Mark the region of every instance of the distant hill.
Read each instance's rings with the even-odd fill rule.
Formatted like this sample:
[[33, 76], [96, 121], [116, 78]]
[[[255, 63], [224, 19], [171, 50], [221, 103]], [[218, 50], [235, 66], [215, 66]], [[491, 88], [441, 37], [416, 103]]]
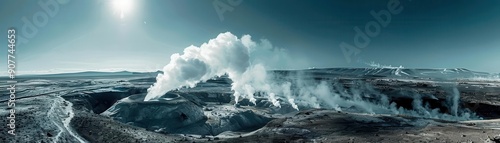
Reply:
[[43, 78], [48, 78], [55, 77], [53, 78], [64, 77], [93, 77], [112, 76], [138, 76], [153, 75], [157, 75], [158, 73], [162, 73], [161, 71], [153, 72], [134, 72], [126, 71], [110, 72], [90, 71], [84, 71], [86, 72], [67, 73], [52, 74], [34, 75], [19, 75], [16, 77], [25, 78], [30, 78], [34, 77]]
[[274, 72], [283, 73], [298, 72], [309, 73], [317, 75], [343, 76], [354, 77], [378, 77], [401, 78], [421, 78], [444, 79], [454, 79], [471, 78], [484, 77], [482, 78], [494, 77], [498, 78], [499, 74], [493, 74], [485, 72], [481, 72], [473, 71], [463, 68], [455, 68], [449, 69], [445, 68], [429, 69], [416, 69], [399, 67], [381, 68], [326, 68], [316, 69], [318, 68], [303, 70], [287, 71], [281, 70], [277, 70]]
[[[297, 70], [277, 70], [269, 71], [280, 74], [301, 73], [311, 74], [325, 77], [330, 76], [359, 77], [376, 77], [399, 78], [421, 78], [444, 79], [453, 79], [476, 78], [499, 78], [500, 74], [493, 74], [485, 72], [481, 72], [473, 71], [463, 68], [455, 68], [449, 69], [445, 68], [437, 69], [418, 69], [398, 67], [386, 67], [380, 68], [320, 68]], [[55, 78], [78, 77], [101, 77], [106, 76], [106, 77], [129, 76], [151, 76], [153, 77], [160, 73], [164, 73], [162, 71], [150, 72], [133, 72], [127, 71], [109, 72], [89, 71], [84, 72], [68, 73], [53, 74], [35, 75], [19, 75], [16, 77], [23, 78]]]

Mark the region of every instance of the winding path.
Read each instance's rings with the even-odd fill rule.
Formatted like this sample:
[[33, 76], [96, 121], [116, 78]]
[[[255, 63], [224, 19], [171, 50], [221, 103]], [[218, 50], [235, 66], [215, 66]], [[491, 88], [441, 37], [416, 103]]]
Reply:
[[[55, 138], [54, 143], [57, 143], [63, 132], [66, 131], [70, 134], [69, 135], [73, 137], [81, 143], [86, 143], [86, 141], [79, 136], [70, 126], [71, 121], [74, 116], [73, 107], [72, 109], [73, 104], [71, 102], [67, 102], [63, 97], [58, 96], [55, 98], [60, 98], [55, 100], [54, 100], [49, 111], [47, 112], [47, 116], [51, 121], [51, 122], [59, 128], [59, 133], [53, 138]], [[61, 117], [62, 119], [63, 126], [60, 125], [57, 120], [59, 119], [58, 116], [60, 117], [59, 115], [55, 113], [55, 109], [58, 103], [63, 104], [68, 103], [66, 104], [68, 105], [63, 107], [63, 116], [68, 114], [68, 117]], [[60, 102], [62, 101], [63, 103]]]

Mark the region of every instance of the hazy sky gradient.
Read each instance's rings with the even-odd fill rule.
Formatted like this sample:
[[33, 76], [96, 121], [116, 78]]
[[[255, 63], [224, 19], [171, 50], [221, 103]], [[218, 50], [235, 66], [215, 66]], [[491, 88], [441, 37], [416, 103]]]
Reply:
[[[224, 13], [224, 21], [220, 20], [213, 5], [213, 0], [132, 0], [133, 8], [120, 19], [120, 13], [113, 8], [111, 1], [99, 0], [87, 1], [59, 0], [59, 10], [54, 17], [49, 17], [48, 22], [45, 26], [37, 27], [38, 33], [31, 38], [27, 38], [28, 43], [22, 43], [16, 48], [18, 71], [97, 70], [101, 69], [150, 70], [159, 69], [168, 63], [171, 54], [180, 52], [189, 45], [199, 45], [215, 37], [220, 33], [229, 31], [236, 35], [250, 34], [254, 40], [268, 39], [273, 45], [287, 50], [297, 63], [285, 68], [332, 67], [366, 67], [365, 62], [376, 62], [384, 65], [403, 66], [409, 68], [466, 68], [479, 71], [500, 73], [500, 1], [494, 0], [481, 1], [453, 0], [436, 1], [432, 0], [401, 0], [402, 12], [394, 16], [388, 26], [382, 29], [379, 35], [371, 38], [371, 43], [348, 64], [339, 46], [341, 42], [352, 43], [355, 35], [353, 28], [358, 26], [364, 29], [365, 24], [375, 19], [369, 14], [372, 10], [377, 11], [387, 9], [388, 0], [338, 0], [334, 1], [318, 0], [245, 0], [232, 11]], [[8, 27], [15, 27], [18, 31], [18, 35], [22, 37], [23, 16], [32, 22], [34, 14], [43, 10], [36, 1], [26, 0], [1, 0], [0, 5], [0, 26], [5, 34]], [[0, 55], [6, 59], [7, 48], [2, 49]], [[0, 43], [6, 47], [7, 41], [5, 37]], [[2, 62], [0, 66], [6, 68], [6, 62]], [[45, 3], [52, 0], [38, 0]], [[225, 4], [227, 0], [219, 0]]]

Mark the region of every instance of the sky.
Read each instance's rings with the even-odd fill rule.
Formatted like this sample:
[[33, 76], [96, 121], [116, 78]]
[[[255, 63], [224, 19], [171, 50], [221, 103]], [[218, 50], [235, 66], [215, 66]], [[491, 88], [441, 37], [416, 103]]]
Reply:
[[[13, 27], [17, 30], [16, 69], [20, 74], [53, 73], [95, 70], [111, 70], [152, 71], [160, 69], [168, 63], [172, 54], [182, 53], [183, 49], [191, 45], [199, 46], [221, 33], [230, 32], [238, 36], [249, 34], [254, 40], [265, 39], [288, 54], [294, 60], [282, 61], [287, 63], [271, 65], [270, 69], [295, 69], [337, 67], [368, 67], [367, 63], [378, 63], [383, 65], [402, 66], [406, 68], [466, 68], [472, 70], [496, 73], [500, 72], [500, 1], [494, 0], [487, 0], [479, 2], [464, 0], [444, 0], [440, 1], [428, 0], [261, 0], [115, 0], [1, 0], [0, 5], [0, 31], [7, 33], [8, 28]], [[2, 59], [7, 59], [7, 38], [0, 41], [4, 47], [0, 52]], [[386, 15], [373, 16], [387, 11], [391, 18], [387, 19]], [[8, 69], [5, 60], [0, 66]]]

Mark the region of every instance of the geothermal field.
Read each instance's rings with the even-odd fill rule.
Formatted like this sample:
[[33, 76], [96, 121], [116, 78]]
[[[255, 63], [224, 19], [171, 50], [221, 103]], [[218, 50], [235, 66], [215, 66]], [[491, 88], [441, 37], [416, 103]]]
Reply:
[[[266, 79], [274, 81], [245, 86], [255, 89], [251, 96], [242, 93], [235, 97], [234, 82], [226, 75], [200, 82], [191, 87], [176, 88], [156, 97], [145, 100], [148, 96], [148, 88], [158, 80], [154, 77], [161, 72], [149, 73], [119, 72], [108, 73], [92, 72], [35, 76], [20, 76], [16, 85], [15, 110], [15, 137], [8, 134], [9, 128], [1, 128], [0, 142], [179, 142], [367, 142], [499, 142], [500, 126], [500, 80], [492, 78], [479, 78], [493, 75], [462, 69], [415, 69], [393, 68], [334, 68], [320, 69], [266, 71]], [[2, 90], [1, 102], [6, 105], [9, 101], [9, 91]], [[3, 105], [0, 113], [2, 117], [8, 117], [10, 113]], [[1, 120], [2, 125], [9, 124], [8, 120]], [[0, 88], [5, 89], [9, 86], [3, 84]]]
[[461, 68], [449, 69], [418, 69], [384, 66], [365, 68], [314, 68], [299, 70], [267, 70], [264, 62], [256, 62], [250, 51], [264, 47], [270, 47], [269, 43], [252, 41], [250, 36], [246, 35], [239, 38], [228, 32], [220, 35], [199, 47], [191, 46], [185, 48], [182, 54], [173, 54], [169, 62], [160, 72], [88, 72], [16, 76], [17, 82], [4, 82], [0, 85], [1, 103], [0, 115], [6, 119], [0, 121], [5, 127], [0, 129], [0, 142], [60, 142], [64, 143], [85, 142], [131, 142], [157, 143], [170, 142], [316, 142], [324, 143], [339, 142], [500, 142], [500, 79], [498, 74], [479, 72]]

